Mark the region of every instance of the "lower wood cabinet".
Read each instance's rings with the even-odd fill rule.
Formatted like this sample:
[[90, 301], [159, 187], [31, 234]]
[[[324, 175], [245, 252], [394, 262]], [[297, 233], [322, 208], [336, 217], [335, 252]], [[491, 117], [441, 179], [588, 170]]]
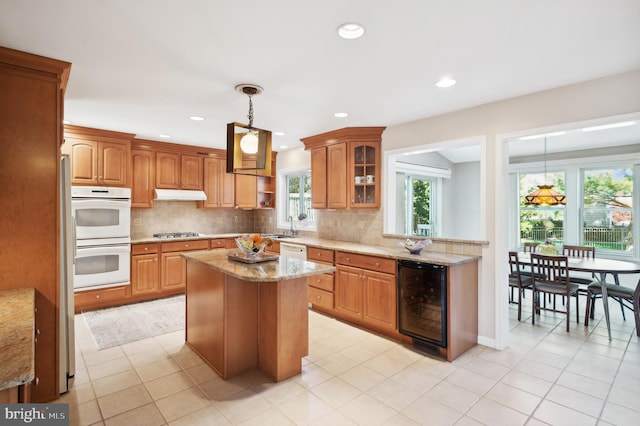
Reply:
[[[334, 286], [335, 276], [333, 272], [328, 274], [315, 275], [307, 278], [308, 292], [308, 302], [313, 309], [323, 312], [333, 314], [334, 310]], [[333, 266], [335, 254], [333, 250], [314, 247], [307, 247], [307, 259], [312, 262], [325, 264]]]
[[181, 252], [195, 250], [207, 250], [210, 246], [209, 240], [189, 240], [185, 241], [180, 241], [161, 243], [161, 262], [160, 285], [161, 291], [180, 289], [184, 290], [186, 283], [186, 260], [181, 256]]
[[132, 245], [131, 272], [131, 290], [132, 296], [157, 293], [160, 289], [159, 283], [160, 281], [159, 244], [155, 243], [137, 244]]

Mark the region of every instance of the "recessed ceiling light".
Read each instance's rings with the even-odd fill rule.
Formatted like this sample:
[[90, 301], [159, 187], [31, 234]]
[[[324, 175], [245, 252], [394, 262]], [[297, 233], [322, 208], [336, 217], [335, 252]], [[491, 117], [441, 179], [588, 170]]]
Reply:
[[280, 145], [279, 148], [282, 149], [286, 149], [289, 147], [286, 145]]
[[337, 31], [339, 36], [344, 39], [357, 39], [363, 36], [365, 32], [364, 28], [360, 25], [356, 23], [346, 23], [339, 26]]
[[348, 113], [342, 112], [338, 112], [333, 115], [337, 118], [344, 118], [348, 117]]
[[277, 136], [282, 136], [286, 134], [283, 132], [274, 132], [273, 134]]
[[443, 78], [436, 83], [436, 86], [442, 88], [450, 87], [456, 84], [456, 81], [450, 78], [446, 77], [444, 78]]
[[198, 116], [190, 116], [189, 118], [194, 121], [204, 121], [205, 119], [204, 117]]
[[167, 134], [159, 134], [159, 137], [164, 138], [171, 138], [171, 136]]
[[63, 120], [63, 124], [71, 124], [72, 122], [68, 120]]

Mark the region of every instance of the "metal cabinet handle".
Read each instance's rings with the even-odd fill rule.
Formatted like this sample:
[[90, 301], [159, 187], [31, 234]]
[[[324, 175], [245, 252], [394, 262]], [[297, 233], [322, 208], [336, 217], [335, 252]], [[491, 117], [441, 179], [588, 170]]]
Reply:
[[96, 295], [96, 299], [100, 299], [101, 296], [98, 294]]

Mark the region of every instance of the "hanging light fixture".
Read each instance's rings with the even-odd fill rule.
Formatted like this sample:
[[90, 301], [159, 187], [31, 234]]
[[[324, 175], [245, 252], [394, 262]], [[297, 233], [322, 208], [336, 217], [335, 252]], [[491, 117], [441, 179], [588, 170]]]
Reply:
[[[566, 201], [565, 195], [553, 189], [553, 185], [543, 184], [545, 185], [538, 185], [538, 189], [525, 196], [525, 201], [526, 205], [544, 206], [565, 205]], [[545, 182], [548, 182], [547, 177], [547, 141], [545, 135], [544, 142], [544, 168]]]
[[254, 120], [252, 97], [261, 94], [263, 91], [262, 87], [250, 84], [242, 84], [235, 86], [235, 90], [249, 97], [249, 112], [247, 116], [250, 124], [246, 125], [235, 122], [227, 124], [227, 173], [267, 176], [271, 175], [271, 131], [260, 129], [253, 127], [253, 118]]

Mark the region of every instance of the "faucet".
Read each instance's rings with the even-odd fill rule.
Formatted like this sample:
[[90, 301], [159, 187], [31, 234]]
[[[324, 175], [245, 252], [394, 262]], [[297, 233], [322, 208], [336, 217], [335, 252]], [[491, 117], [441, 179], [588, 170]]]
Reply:
[[294, 226], [294, 224], [292, 216], [289, 216], [289, 221], [291, 222], [290, 229], [290, 234], [291, 236], [295, 236], [297, 231], [296, 230]]

